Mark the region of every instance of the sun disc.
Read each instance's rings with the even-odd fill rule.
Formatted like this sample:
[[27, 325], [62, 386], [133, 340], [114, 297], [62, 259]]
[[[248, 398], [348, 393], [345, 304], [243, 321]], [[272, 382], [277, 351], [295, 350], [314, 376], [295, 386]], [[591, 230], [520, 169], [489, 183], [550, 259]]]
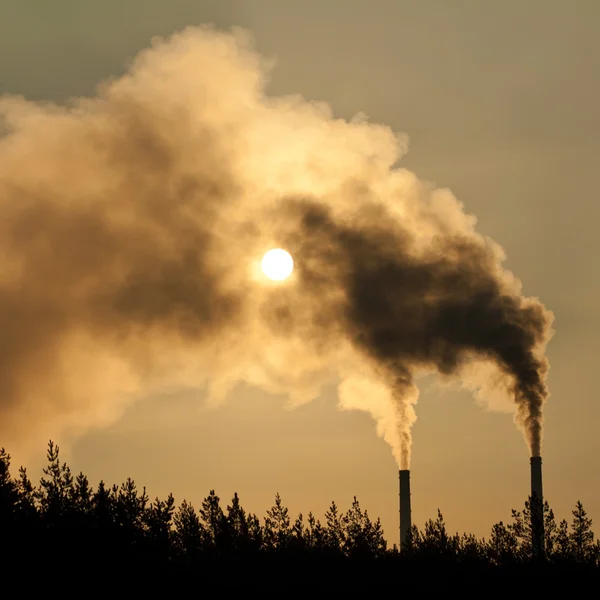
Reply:
[[276, 248], [268, 251], [263, 257], [261, 264], [263, 272], [269, 279], [276, 281], [280, 281], [284, 280], [290, 276], [293, 270], [294, 264], [292, 257], [286, 250], [280, 248]]

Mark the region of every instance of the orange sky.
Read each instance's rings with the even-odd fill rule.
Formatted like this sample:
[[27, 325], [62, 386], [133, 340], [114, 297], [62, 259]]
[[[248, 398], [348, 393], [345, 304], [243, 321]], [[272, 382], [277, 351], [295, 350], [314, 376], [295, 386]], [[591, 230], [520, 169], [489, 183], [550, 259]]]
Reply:
[[[56, 0], [43, 9], [22, 0], [8, 0], [0, 10], [0, 91], [43, 100], [90, 94], [101, 79], [122, 73], [126, 62], [156, 34], [166, 35], [186, 26], [214, 21], [219, 27], [243, 26], [253, 31], [259, 51], [278, 60], [269, 89], [272, 94], [294, 93], [330, 103], [337, 116], [348, 118], [360, 111], [410, 136], [410, 151], [401, 163], [421, 177], [451, 190], [478, 219], [478, 229], [505, 248], [508, 266], [523, 282], [525, 295], [538, 296], [555, 314], [556, 334], [548, 349], [551, 367], [543, 451], [545, 495], [559, 518], [567, 517], [579, 498], [592, 518], [600, 518], [600, 443], [594, 429], [600, 415], [595, 374], [600, 324], [597, 307], [600, 291], [596, 262], [600, 246], [595, 230], [600, 216], [595, 179], [595, 160], [600, 154], [600, 113], [596, 105], [600, 87], [600, 48], [596, 33], [600, 5], [591, 1], [509, 0], [489, 6], [479, 2], [363, 0], [283, 2], [277, 0], [215, 1], [106, 0], [95, 4]], [[282, 399], [240, 386], [224, 406], [210, 410], [203, 406], [201, 393], [141, 399], [117, 422], [74, 441], [67, 456], [73, 468], [87, 473], [93, 481], [120, 482], [129, 475], [155, 495], [189, 499], [197, 506], [211, 488], [227, 501], [236, 490], [246, 508], [263, 515], [278, 491], [292, 511], [322, 515], [333, 498], [345, 510], [355, 494], [372, 516], [381, 516], [388, 540], [397, 539], [397, 468], [388, 446], [376, 434], [372, 419], [366, 413], [337, 411], [333, 387], [314, 403], [287, 411]], [[484, 411], [464, 392], [439, 392], [423, 383], [414, 430], [412, 473], [413, 521], [419, 525], [441, 508], [450, 529], [486, 535], [494, 522], [508, 520], [511, 508], [521, 508], [529, 488], [528, 448], [508, 415]]]

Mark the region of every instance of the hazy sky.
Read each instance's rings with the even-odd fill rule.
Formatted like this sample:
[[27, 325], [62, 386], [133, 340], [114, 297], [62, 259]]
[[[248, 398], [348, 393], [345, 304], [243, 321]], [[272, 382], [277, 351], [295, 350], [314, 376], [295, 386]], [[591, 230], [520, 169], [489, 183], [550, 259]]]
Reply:
[[[494, 238], [507, 251], [507, 265], [523, 282], [525, 295], [538, 296], [555, 314], [555, 335], [548, 350], [551, 367], [543, 450], [545, 495], [559, 518], [566, 517], [579, 498], [594, 519], [600, 519], [600, 438], [597, 434], [600, 392], [596, 377], [600, 330], [597, 225], [600, 215], [595, 175], [600, 154], [600, 43], [597, 36], [600, 6], [595, 0], [509, 0], [490, 2], [471, 0], [302, 0], [214, 0], [53, 0], [0, 0], [0, 93], [22, 94], [30, 99], [62, 101], [72, 96], [93, 94], [96, 83], [123, 72], [129, 60], [156, 35], [167, 35], [189, 25], [211, 22], [225, 29], [238, 25], [252, 31], [259, 51], [278, 60], [269, 89], [272, 94], [298, 93], [309, 99], [328, 101], [337, 116], [348, 118], [360, 111], [410, 136], [410, 151], [401, 164], [440, 187], [448, 187], [478, 219], [479, 231]], [[246, 508], [263, 515], [278, 490], [292, 512], [323, 514], [333, 498], [345, 510], [355, 494], [372, 516], [381, 516], [388, 540], [396, 542], [398, 525], [397, 466], [367, 413], [337, 411], [334, 388], [313, 403], [289, 412], [282, 400], [253, 389], [239, 388], [224, 407], [210, 411], [203, 407], [201, 393], [139, 400], [118, 423], [77, 440], [67, 456], [71, 465], [97, 481], [119, 482], [130, 475], [153, 496], [173, 492], [178, 501], [188, 498], [197, 506], [211, 488], [227, 501], [236, 490]], [[451, 529], [487, 535], [492, 524], [509, 518], [511, 508], [521, 508], [529, 490], [529, 457], [523, 438], [509, 416], [482, 410], [468, 394], [423, 389], [417, 409], [412, 462], [413, 522], [420, 525], [440, 507]]]

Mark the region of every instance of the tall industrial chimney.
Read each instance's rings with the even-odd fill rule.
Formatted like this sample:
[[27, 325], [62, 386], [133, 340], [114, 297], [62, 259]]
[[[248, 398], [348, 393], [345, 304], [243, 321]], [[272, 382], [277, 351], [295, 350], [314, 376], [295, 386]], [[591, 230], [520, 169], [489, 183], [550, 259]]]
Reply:
[[531, 503], [532, 547], [534, 556], [542, 557], [544, 554], [544, 530], [543, 507], [542, 470], [542, 460], [540, 456], [535, 456], [530, 458], [531, 474]]
[[412, 527], [411, 518], [411, 507], [410, 484], [410, 470], [399, 470], [399, 498], [400, 504], [399, 508], [400, 518], [400, 546], [401, 550], [407, 547], [408, 537]]

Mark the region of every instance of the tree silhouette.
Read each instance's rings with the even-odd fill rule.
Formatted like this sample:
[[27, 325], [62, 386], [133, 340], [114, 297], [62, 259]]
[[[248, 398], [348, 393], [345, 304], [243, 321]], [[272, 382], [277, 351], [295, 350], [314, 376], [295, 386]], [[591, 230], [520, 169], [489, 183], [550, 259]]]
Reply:
[[116, 485], [108, 490], [103, 480], [99, 482], [97, 490], [92, 497], [92, 511], [94, 523], [97, 529], [107, 531], [114, 529], [116, 522], [116, 501], [118, 490]]
[[302, 552], [306, 550], [307, 544], [306, 527], [304, 523], [304, 518], [301, 512], [296, 519], [291, 529], [291, 534], [290, 547], [296, 552]]
[[303, 533], [306, 547], [308, 549], [315, 555], [320, 555], [326, 549], [328, 537], [325, 529], [317, 518], [310, 511], [307, 518], [307, 523]]
[[[232, 552], [236, 554], [246, 554], [257, 552], [260, 548], [262, 544], [262, 535], [257, 535], [257, 523], [258, 519], [253, 515], [247, 516], [245, 511], [241, 506], [238, 494], [234, 493], [231, 503], [227, 508], [227, 527], [230, 538], [230, 547]], [[260, 522], [258, 526], [260, 529]]]
[[[525, 502], [523, 511], [512, 510], [511, 514], [513, 522], [508, 526], [518, 540], [519, 547], [518, 551], [522, 560], [530, 560], [534, 556], [532, 544], [532, 525], [531, 496]], [[544, 535], [545, 553], [551, 553], [555, 542], [557, 531], [554, 519], [554, 515], [549, 506], [548, 502], [544, 500], [543, 507], [543, 517], [545, 530]]]
[[495, 523], [487, 540], [465, 533], [449, 534], [440, 509], [436, 518], [427, 520], [422, 529], [413, 524], [406, 547], [388, 549], [380, 519], [372, 520], [355, 497], [344, 514], [333, 500], [321, 523], [311, 512], [293, 517], [277, 493], [273, 506], [266, 511], [263, 525], [257, 515], [246, 513], [236, 492], [224, 512], [213, 489], [202, 502], [199, 512], [185, 499], [176, 510], [173, 495], [149, 502], [145, 487], [140, 491], [131, 477], [120, 485], [97, 484], [95, 491], [82, 471], [74, 478], [68, 465], [61, 461], [59, 447], [50, 440], [47, 449], [47, 462], [38, 486], [33, 485], [24, 467], [12, 478], [10, 454], [0, 448], [0, 563], [7, 573], [17, 572], [24, 563], [41, 575], [65, 574], [69, 568], [91, 580], [110, 573], [117, 579], [127, 577], [153, 581], [171, 577], [220, 581], [221, 590], [248, 592], [248, 585], [255, 582], [264, 594], [279, 576], [294, 584], [293, 593], [328, 593], [323, 581], [330, 580], [333, 593], [361, 593], [360, 582], [366, 594], [374, 595], [376, 582], [389, 587], [400, 577], [419, 579], [429, 592], [437, 582], [448, 584], [454, 575], [470, 582], [516, 576], [535, 576], [539, 588], [555, 574], [561, 581], [582, 582], [599, 574], [600, 544], [594, 541], [592, 522], [579, 501], [572, 512], [571, 527], [564, 518], [557, 526], [553, 511], [547, 502], [543, 503], [545, 558], [532, 560], [530, 499], [526, 500], [523, 511], [511, 510], [511, 523]]
[[443, 516], [439, 509], [435, 520], [430, 519], [426, 522], [424, 531], [420, 537], [420, 545], [424, 553], [429, 556], [433, 556], [440, 558], [448, 559], [457, 554], [456, 541], [451, 538], [447, 532]]
[[23, 521], [31, 525], [38, 520], [38, 515], [36, 503], [36, 490], [28, 476], [26, 468], [20, 466], [19, 473], [19, 478], [17, 482], [18, 500], [18, 514]]
[[201, 520], [205, 533], [205, 541], [207, 549], [217, 554], [225, 554], [229, 552], [229, 538], [228, 523], [220, 504], [220, 499], [216, 494], [214, 490], [210, 490], [209, 494], [202, 502], [200, 513]]
[[547, 501], [545, 501], [543, 507], [544, 531], [544, 548], [547, 555], [551, 556], [555, 554], [556, 545], [558, 532], [558, 528], [556, 524], [553, 510], [549, 506]]
[[12, 478], [10, 474], [10, 463], [11, 457], [2, 447], [0, 450], [0, 527], [6, 528], [13, 523], [19, 510], [19, 493], [18, 484]]
[[577, 562], [582, 563], [588, 563], [594, 560], [593, 554], [594, 550], [594, 534], [591, 529], [592, 523], [592, 519], [588, 518], [581, 502], [577, 501], [575, 509], [572, 512], [573, 518], [571, 527], [572, 531], [570, 535], [570, 539], [572, 551]]
[[343, 535], [345, 555], [357, 558], [375, 558], [383, 555], [388, 547], [383, 535], [381, 524], [379, 519], [373, 524], [368, 515], [367, 511], [362, 511], [358, 500], [354, 496], [352, 506], [343, 518], [344, 536]]
[[199, 517], [192, 504], [184, 500], [175, 513], [173, 518], [174, 526], [173, 541], [175, 550], [178, 555], [185, 559], [186, 564], [190, 564], [196, 561], [200, 556], [202, 551], [206, 544], [207, 533], [201, 522]]
[[116, 491], [114, 497], [114, 504], [115, 532], [120, 549], [126, 556], [126, 560], [130, 560], [137, 556], [141, 548], [144, 536], [145, 513], [148, 501], [145, 487], [140, 494], [133, 479], [128, 478]]
[[165, 501], [156, 498], [143, 514], [143, 520], [145, 527], [145, 533], [148, 550], [154, 560], [168, 558], [171, 547], [172, 520], [175, 507], [174, 497], [170, 493], [168, 497]]
[[459, 562], [468, 565], [477, 565], [481, 563], [485, 560], [485, 543], [480, 541], [472, 534], [467, 534], [465, 533], [460, 536], [456, 535], [453, 542], [457, 552]]
[[569, 531], [569, 526], [567, 521], [563, 519], [558, 525], [557, 530], [552, 557], [555, 562], [560, 562], [565, 563], [569, 561], [571, 556], [571, 541]]
[[487, 554], [491, 563], [497, 566], [503, 566], [512, 565], [519, 559], [519, 542], [513, 527], [507, 527], [503, 522], [499, 522], [492, 527], [491, 535], [486, 547]]
[[72, 491], [72, 505], [75, 512], [80, 518], [79, 523], [84, 522], [93, 513], [93, 501], [94, 493], [89, 483], [88, 479], [84, 474], [80, 472], [75, 479], [74, 485]]
[[276, 493], [274, 505], [267, 511], [264, 527], [264, 543], [267, 549], [273, 551], [277, 550], [284, 551], [289, 549], [292, 539], [291, 521], [288, 509], [283, 504], [279, 493]]
[[73, 508], [74, 482], [70, 468], [64, 463], [60, 463], [59, 446], [50, 441], [48, 445], [47, 454], [48, 465], [42, 469], [45, 476], [41, 478], [37, 496], [39, 502], [41, 515], [47, 527], [59, 527], [62, 519], [68, 519]]
[[253, 551], [258, 551], [263, 547], [264, 541], [264, 532], [259, 519], [255, 514], [249, 514], [247, 518], [249, 541], [251, 547]]
[[346, 534], [343, 521], [343, 518], [334, 500], [325, 514], [326, 530], [325, 542], [328, 550], [333, 551], [337, 553], [341, 553], [346, 544]]

